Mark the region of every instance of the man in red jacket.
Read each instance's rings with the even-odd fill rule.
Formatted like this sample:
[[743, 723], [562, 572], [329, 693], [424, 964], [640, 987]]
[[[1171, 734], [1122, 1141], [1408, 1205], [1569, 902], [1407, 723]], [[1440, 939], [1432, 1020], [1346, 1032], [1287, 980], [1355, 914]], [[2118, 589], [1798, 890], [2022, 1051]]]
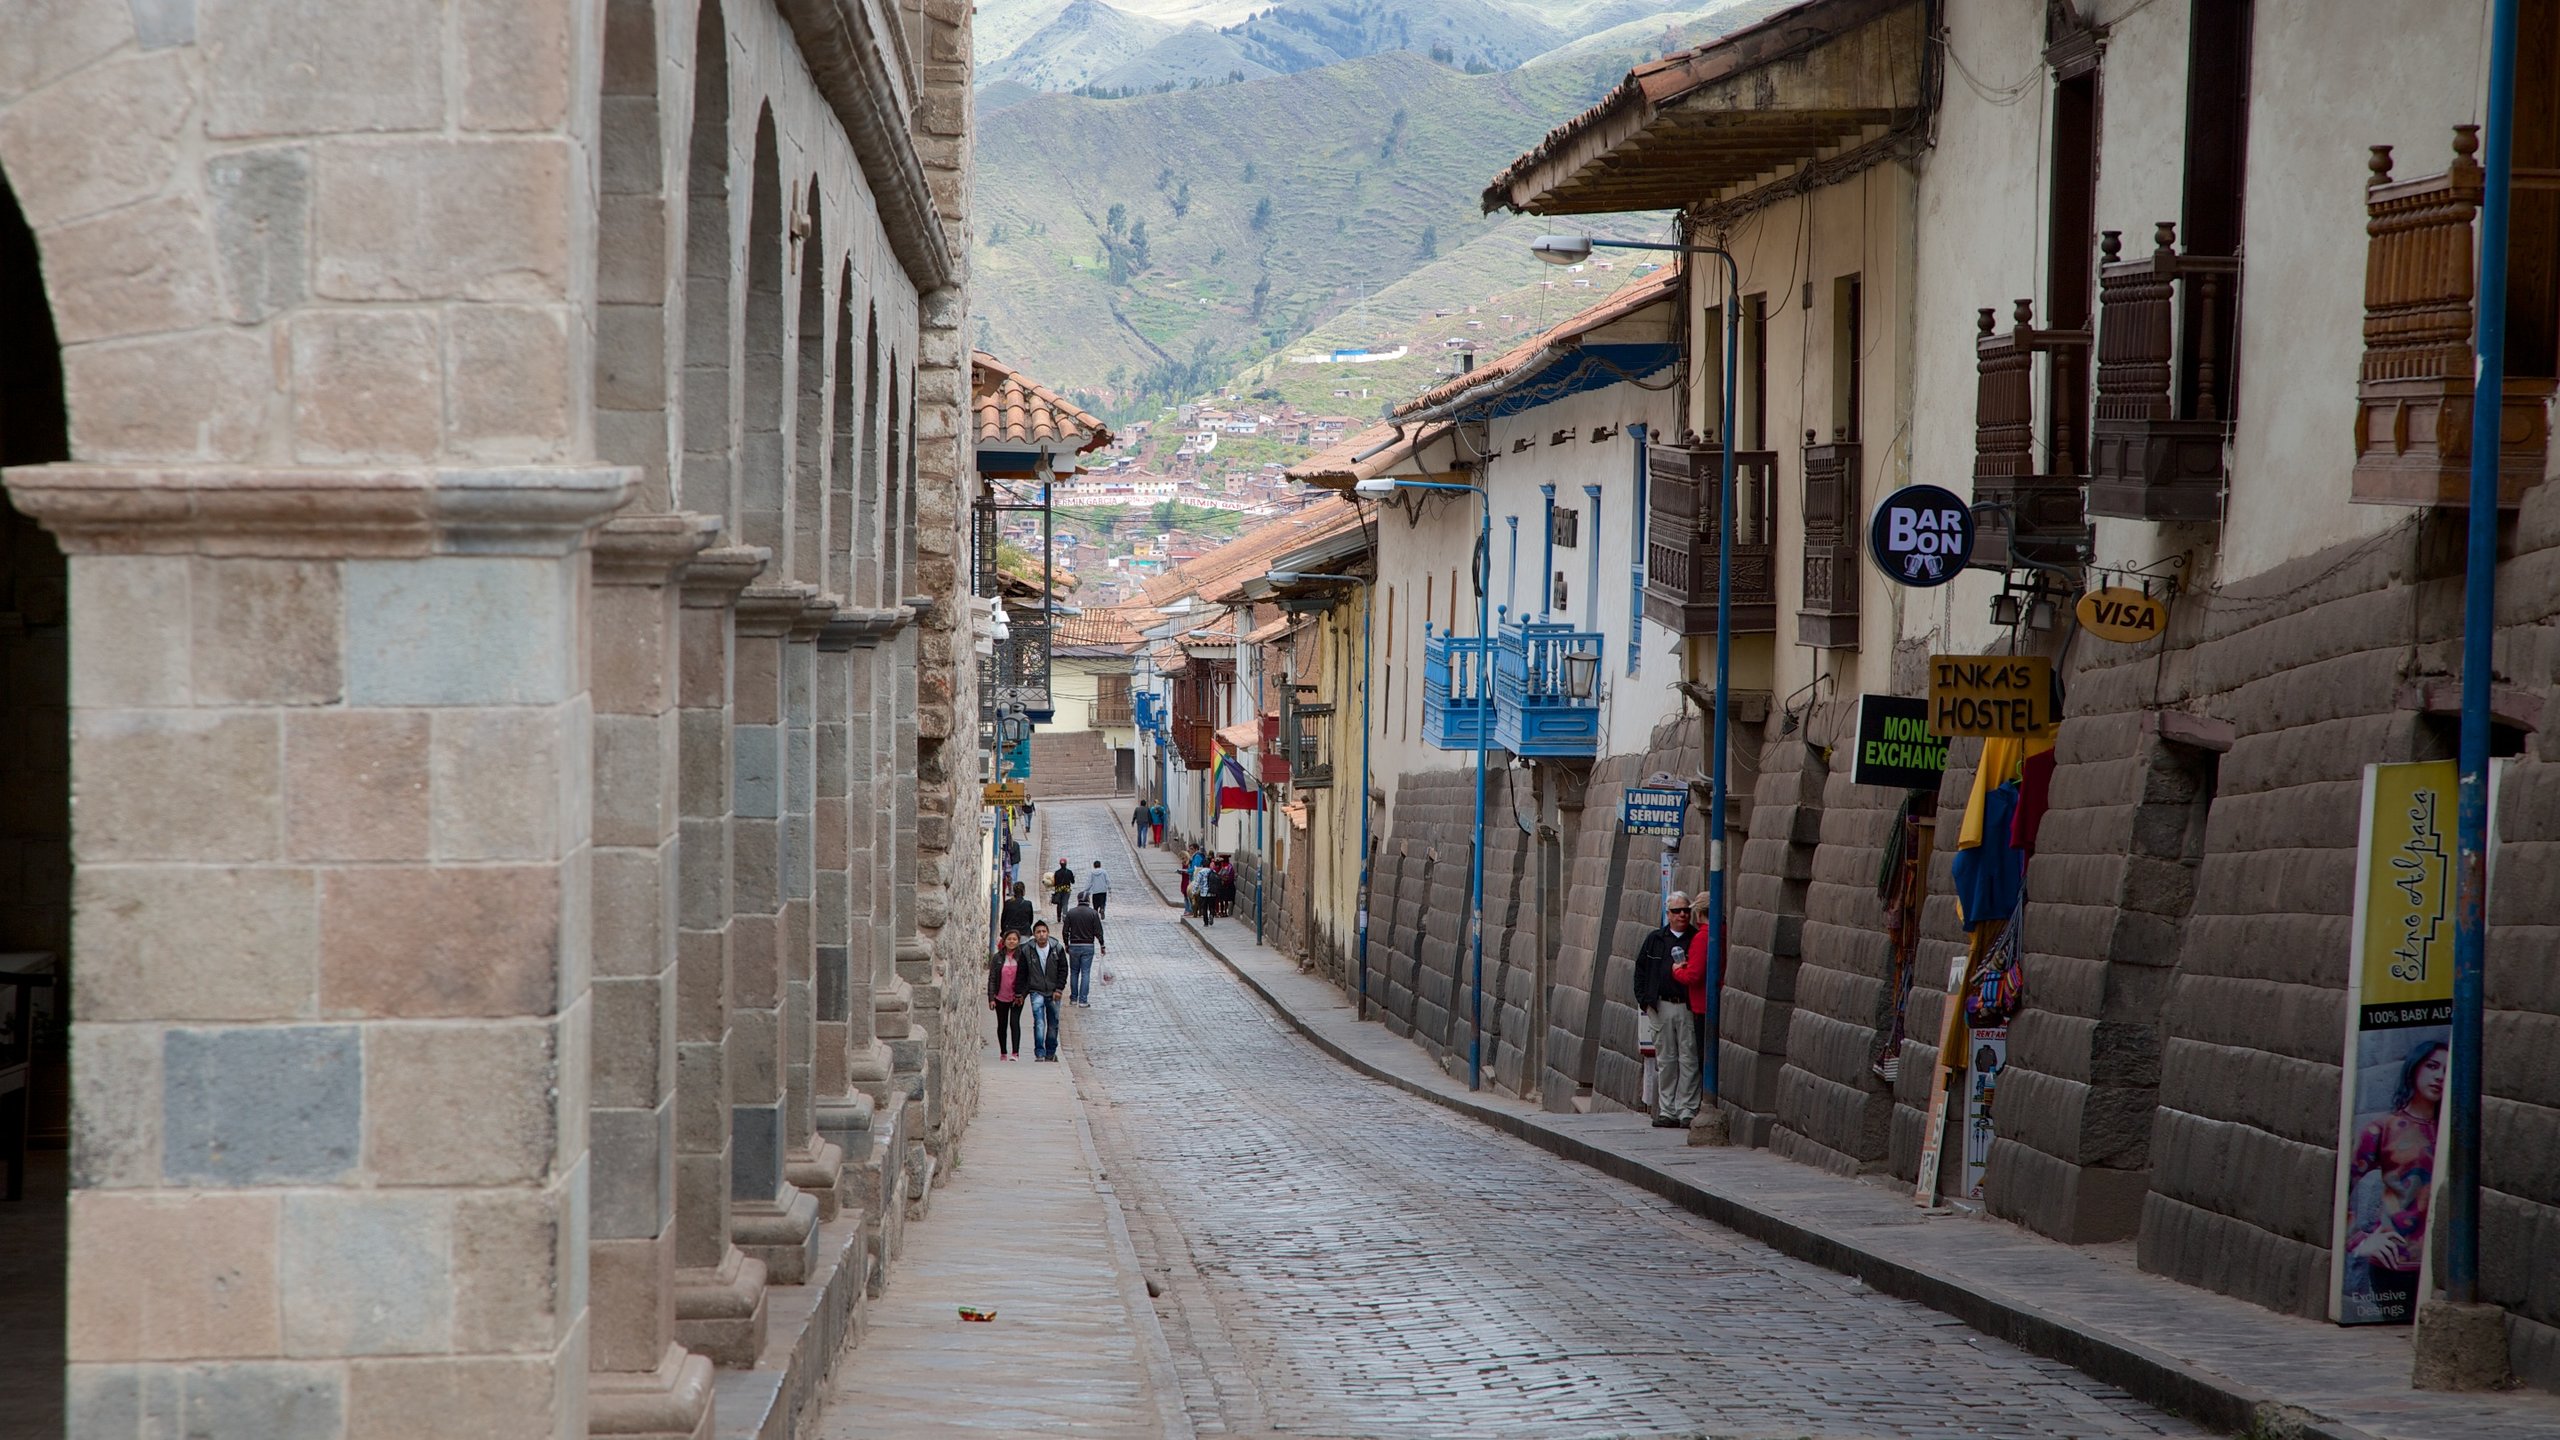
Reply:
[[[1671, 978], [1687, 990], [1691, 1040], [1686, 1052], [1693, 1071], [1687, 1078], [1688, 1114], [1684, 1119], [1693, 1122], [1702, 1104], [1702, 1077], [1696, 1072], [1704, 1057], [1704, 1017], [1706, 1006], [1709, 945], [1707, 931], [1702, 927], [1689, 932], [1686, 954], [1672, 967]], [[1663, 1044], [1662, 1050], [1667, 1055], [1670, 1047]]]

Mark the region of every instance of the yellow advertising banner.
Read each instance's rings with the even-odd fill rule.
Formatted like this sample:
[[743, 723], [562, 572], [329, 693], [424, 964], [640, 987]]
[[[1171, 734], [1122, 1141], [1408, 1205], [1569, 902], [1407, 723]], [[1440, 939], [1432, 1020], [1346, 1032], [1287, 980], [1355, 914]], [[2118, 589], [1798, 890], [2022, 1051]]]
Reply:
[[[2449, 761], [2371, 764], [2366, 767], [2346, 997], [2329, 1314], [2341, 1324], [2410, 1324], [2426, 1291], [2427, 1242], [2440, 1116], [2450, 1070], [2456, 859], [2457, 766]], [[2492, 762], [2490, 835], [2496, 834], [2495, 799], [2500, 762]]]
[[1017, 806], [1023, 803], [1026, 797], [1025, 787], [1018, 781], [1000, 781], [986, 784], [982, 791], [983, 804], [994, 806]]
[[2365, 826], [2365, 848], [2360, 860], [2362, 918], [2357, 930], [2356, 986], [2363, 1008], [2448, 1004], [2452, 998], [2453, 880], [2457, 766], [2449, 760], [2371, 766]]
[[1967, 736], [2025, 739], [2047, 735], [2060, 719], [2054, 712], [2051, 660], [2041, 655], [1931, 655], [1928, 730], [1937, 737]]

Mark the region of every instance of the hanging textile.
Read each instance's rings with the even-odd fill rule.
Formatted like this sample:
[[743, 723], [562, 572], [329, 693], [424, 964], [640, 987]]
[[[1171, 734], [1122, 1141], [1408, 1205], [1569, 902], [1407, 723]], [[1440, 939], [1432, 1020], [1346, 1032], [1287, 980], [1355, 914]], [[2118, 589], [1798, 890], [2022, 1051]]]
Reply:
[[2050, 802], [2051, 786], [2058, 756], [2054, 750], [2047, 749], [2039, 753], [2032, 753], [2021, 763], [2020, 796], [2012, 826], [2012, 842], [2022, 855], [2032, 855], [2040, 825]]
[[2025, 855], [2011, 843], [2012, 823], [2019, 796], [2019, 785], [2013, 780], [1991, 789], [1979, 810], [1968, 809], [1968, 818], [1979, 823], [1979, 839], [1972, 847], [1958, 849], [1950, 869], [1964, 924], [1969, 930], [1995, 920], [2005, 921], [2015, 913], [2024, 882]]

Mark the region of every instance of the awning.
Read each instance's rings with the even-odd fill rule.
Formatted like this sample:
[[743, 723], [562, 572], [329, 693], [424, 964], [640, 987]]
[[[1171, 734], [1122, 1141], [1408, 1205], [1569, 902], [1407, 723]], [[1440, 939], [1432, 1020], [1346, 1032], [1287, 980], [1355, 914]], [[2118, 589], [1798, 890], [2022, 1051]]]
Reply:
[[1677, 304], [1682, 292], [1682, 271], [1676, 265], [1632, 282], [1473, 372], [1448, 380], [1398, 408], [1397, 415], [1416, 427], [1440, 421], [1479, 420], [1519, 414], [1581, 392], [1644, 379], [1680, 361], [1680, 348], [1675, 337]]
[[1218, 729], [1215, 733], [1217, 739], [1231, 748], [1239, 751], [1253, 747], [1259, 743], [1262, 729], [1257, 721], [1246, 721]]
[[1737, 185], [1781, 179], [1783, 171], [1857, 141], [1871, 127], [1894, 127], [1916, 118], [1926, 106], [1924, 0], [1812, 0], [1699, 47], [1636, 68], [1598, 104], [1554, 130], [1495, 178], [1482, 194], [1482, 208], [1554, 215], [1666, 210], [1692, 206]]

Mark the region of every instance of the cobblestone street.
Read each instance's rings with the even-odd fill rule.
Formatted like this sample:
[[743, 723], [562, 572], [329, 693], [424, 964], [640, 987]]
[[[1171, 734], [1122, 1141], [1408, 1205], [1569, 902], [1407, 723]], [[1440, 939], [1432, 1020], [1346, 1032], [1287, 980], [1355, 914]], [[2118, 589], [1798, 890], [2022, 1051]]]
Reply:
[[1710, 1433], [1716, 1436], [2118, 1436], [2202, 1433], [2103, 1384], [1682, 1214], [1650, 1196], [1347, 1072], [1289, 1031], [1191, 939], [1137, 878], [1124, 835], [1102, 804], [1047, 805], [1025, 859], [1105, 859], [1118, 879], [1105, 984], [1066, 1027], [1102, 1158], [1152, 1280], [1192, 1421], [1203, 1434], [1559, 1436]]

